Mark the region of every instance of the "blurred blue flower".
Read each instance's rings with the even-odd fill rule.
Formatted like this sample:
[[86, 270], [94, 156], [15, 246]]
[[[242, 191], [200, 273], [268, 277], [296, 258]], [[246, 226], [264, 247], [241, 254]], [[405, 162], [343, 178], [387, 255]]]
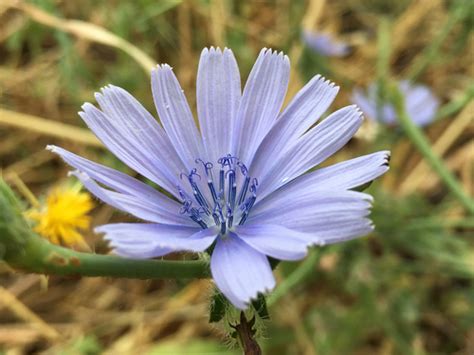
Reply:
[[303, 41], [309, 48], [318, 53], [324, 56], [341, 57], [348, 55], [350, 52], [350, 46], [345, 43], [335, 41], [333, 37], [327, 33], [315, 32], [304, 30], [302, 34]]
[[211, 272], [217, 286], [236, 307], [243, 309], [260, 293], [274, 289], [275, 281], [267, 256], [283, 260], [298, 260], [306, 256], [308, 246], [335, 243], [368, 234], [374, 227], [368, 217], [372, 199], [370, 195], [349, 190], [373, 180], [388, 170], [389, 151], [381, 151], [306, 173], [323, 162], [346, 144], [362, 124], [362, 115], [355, 105], [338, 110], [313, 127], [335, 98], [339, 88], [319, 76], [314, 77], [293, 99], [284, 111], [280, 112], [286, 94], [290, 69], [289, 58], [266, 48], [262, 50], [250, 74], [242, 94], [238, 66], [231, 50], [203, 49], [197, 76], [197, 110], [200, 127], [199, 131], [183, 91], [169, 65], [158, 66], [152, 73], [152, 93], [161, 124], [132, 96], [120, 87], [108, 86], [95, 96], [100, 109], [88, 103], [84, 104], [80, 116], [110, 151], [139, 174], [159, 185], [167, 195], [128, 175], [83, 158], [56, 146], [47, 147], [76, 169], [72, 174], [79, 178], [88, 190], [102, 201], [147, 222], [110, 224], [95, 229], [104, 233], [117, 254], [133, 258], [152, 258], [178, 251], [204, 252], [214, 244], [210, 262]]
[[[439, 100], [434, 95], [428, 87], [421, 85], [413, 85], [406, 81], [401, 81], [398, 83], [400, 92], [404, 95], [407, 114], [417, 126], [425, 126], [432, 122], [435, 118], [437, 110], [439, 106]], [[392, 126], [397, 126], [398, 122], [397, 115], [392, 104], [387, 102], [383, 102], [380, 109], [380, 115], [377, 115], [377, 83], [372, 83], [368, 88], [367, 93], [363, 93], [360, 89], [355, 89], [353, 93], [352, 101], [359, 106], [364, 113], [371, 119], [378, 120], [387, 125]]]

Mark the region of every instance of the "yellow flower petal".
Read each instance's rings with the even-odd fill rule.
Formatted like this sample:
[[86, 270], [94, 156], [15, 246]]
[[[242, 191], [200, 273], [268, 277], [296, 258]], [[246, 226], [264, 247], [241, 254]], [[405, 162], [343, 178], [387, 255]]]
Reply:
[[90, 227], [91, 217], [87, 214], [94, 208], [94, 204], [89, 194], [73, 188], [55, 188], [48, 196], [44, 205], [38, 209], [31, 209], [25, 213], [26, 217], [36, 222], [34, 229], [40, 235], [50, 240], [53, 244], [58, 244], [62, 243], [68, 246], [74, 245], [86, 248], [87, 244], [78, 230], [86, 230]]

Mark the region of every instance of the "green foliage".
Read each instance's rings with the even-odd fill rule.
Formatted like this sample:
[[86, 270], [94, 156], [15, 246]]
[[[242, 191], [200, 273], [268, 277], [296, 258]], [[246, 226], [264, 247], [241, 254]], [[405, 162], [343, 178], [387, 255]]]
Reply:
[[29, 227], [23, 218], [22, 213], [22, 207], [20, 202], [7, 184], [0, 177], [0, 260], [8, 260], [13, 255], [22, 252], [22, 249], [25, 243], [24, 236], [29, 233]]
[[[425, 196], [396, 197], [396, 188], [381, 190], [379, 181], [369, 187], [376, 199], [372, 217], [377, 228], [371, 237], [313, 251], [302, 263], [280, 263], [276, 269], [284, 293], [277, 290], [267, 298], [271, 322], [264, 321], [268, 314], [262, 297], [246, 315], [247, 320], [255, 319], [254, 330], [266, 353], [304, 353], [306, 348], [313, 347], [318, 354], [390, 353], [395, 354], [452, 353], [461, 351], [474, 327], [474, 242], [472, 238], [473, 220], [462, 217], [454, 221], [446, 217], [459, 206], [441, 191]], [[299, 37], [309, 1], [223, 1], [228, 17], [222, 20], [223, 42], [218, 45], [231, 47], [238, 60], [244, 82], [259, 49], [264, 46], [286, 51], [292, 61], [293, 77], [302, 84], [317, 73], [323, 74], [341, 86], [341, 94], [333, 108], [348, 104], [353, 85], [364, 85], [373, 80], [390, 81], [391, 76], [402, 79], [408, 74], [433, 87], [444, 104], [437, 117], [447, 119], [429, 133], [433, 139], [473, 97], [473, 86], [462, 85], [468, 76], [457, 64], [472, 35], [472, 0], [445, 1], [446, 15], [439, 11], [419, 19], [421, 23], [434, 21], [435, 27], [414, 26], [407, 39], [394, 48], [390, 39], [375, 53], [376, 32], [382, 16], [395, 26], [401, 15], [412, 3], [408, 1], [353, 0], [346, 2], [327, 2], [318, 22], [309, 24], [316, 30], [329, 29], [339, 33], [343, 39], [355, 38], [353, 54], [344, 59], [324, 58], [304, 47]], [[172, 0], [104, 1], [59, 2], [55, 0], [33, 0], [28, 2], [59, 18], [84, 20], [99, 25], [134, 44], [160, 62], [166, 62], [175, 67], [180, 79], [194, 75], [200, 48], [216, 44], [211, 33], [215, 24], [209, 15], [219, 0]], [[93, 92], [110, 83], [124, 87], [138, 97], [150, 111], [154, 112], [149, 87], [149, 79], [137, 63], [120, 51], [96, 43], [88, 42], [27, 19], [22, 27], [7, 37], [2, 48], [7, 54], [1, 63], [16, 70], [32, 67], [48, 54], [60, 53], [50, 64], [52, 73], [39, 88], [47, 86], [48, 80], [59, 81], [59, 99], [52, 105], [69, 124], [81, 125], [75, 114], [84, 100], [93, 101]], [[22, 216], [23, 207], [6, 184], [0, 180], [0, 259], [7, 258], [7, 251], [21, 252], [27, 234], [32, 237]], [[208, 329], [183, 342], [152, 339], [150, 354], [204, 352], [226, 352], [217, 336], [211, 340]], [[355, 156], [359, 153], [395, 147], [405, 136], [403, 130], [391, 131], [382, 127], [376, 141], [371, 143], [355, 141], [348, 149], [347, 156]], [[70, 343], [57, 345], [66, 354], [97, 354], [107, 350], [107, 343], [118, 340], [85, 335]], [[212, 299], [210, 321], [221, 322], [229, 335], [241, 315], [217, 292]], [[38, 88], [34, 99], [9, 93], [3, 98], [18, 110], [42, 115], [50, 99]], [[124, 165], [101, 150], [94, 158], [107, 165], [129, 173]], [[340, 70], [344, 67], [355, 67], [368, 62], [374, 70], [348, 77]], [[190, 11], [191, 44], [179, 36], [187, 30], [180, 21], [181, 11]], [[15, 156], [24, 158], [45, 145], [43, 141], [39, 145], [31, 144], [15, 148]], [[42, 181], [44, 190], [54, 183], [59, 172], [48, 180], [43, 177], [54, 171], [48, 165], [42, 178], [35, 177], [32, 181]], [[131, 268], [120, 261], [111, 268], [118, 272]], [[194, 83], [182, 87], [192, 101]], [[182, 56], [188, 45], [190, 62], [182, 63]], [[303, 46], [302, 56], [291, 57], [294, 49]], [[393, 169], [389, 173], [399, 181], [403, 175]], [[195, 321], [205, 328], [206, 319], [202, 317]], [[48, 311], [41, 314], [48, 322]], [[410, 64], [405, 57], [417, 59]], [[39, 107], [31, 107], [31, 102], [37, 102]], [[173, 331], [178, 325], [170, 322]], [[167, 291], [171, 298], [173, 288]]]
[[[286, 302], [312, 298], [311, 305], [307, 310], [302, 321], [311, 336], [314, 347], [321, 354], [349, 354], [356, 348], [370, 354], [381, 347], [395, 354], [423, 353], [423, 349], [429, 353], [435, 350], [440, 353], [452, 353], [458, 349], [463, 337], [474, 325], [474, 316], [469, 310], [474, 309], [474, 268], [472, 250], [472, 238], [467, 238], [473, 226], [474, 220], [463, 220], [456, 223], [447, 222], [441, 216], [450, 208], [451, 204], [443, 204], [434, 210], [431, 203], [420, 197], [395, 198], [382, 191], [373, 191], [376, 201], [372, 215], [377, 230], [373, 237], [324, 248], [323, 258], [337, 260], [336, 264], [329, 270], [318, 270], [311, 280], [306, 282], [305, 293], [288, 296]], [[282, 329], [272, 323], [268, 332], [278, 338]], [[438, 338], [439, 343], [429, 343], [422, 339]], [[273, 349], [279, 345], [267, 343], [268, 349]], [[290, 343], [296, 340], [290, 337], [284, 343]]]
[[74, 341], [68, 346], [66, 346], [57, 354], [62, 355], [98, 355], [102, 353], [102, 348], [96, 337], [92, 335], [87, 337], [87, 336], [82, 336]]

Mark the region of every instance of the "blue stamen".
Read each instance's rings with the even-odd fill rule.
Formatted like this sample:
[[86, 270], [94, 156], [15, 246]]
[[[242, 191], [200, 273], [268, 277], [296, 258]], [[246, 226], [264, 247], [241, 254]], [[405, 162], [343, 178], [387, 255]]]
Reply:
[[228, 202], [230, 205], [231, 209], [233, 208], [235, 204], [236, 193], [237, 185], [236, 187], [235, 175], [235, 171], [231, 168], [227, 173], [227, 174], [229, 181], [228, 198]]
[[191, 215], [190, 218], [195, 222], [199, 224], [202, 228], [203, 229], [207, 229], [208, 227], [206, 223], [201, 220], [200, 220], [195, 216]]
[[244, 182], [244, 183], [240, 192], [238, 201], [238, 205], [241, 205], [244, 201], [246, 196], [250, 181], [250, 177], [248, 176], [246, 176]]
[[198, 176], [200, 181], [201, 180], [201, 176], [197, 173], [197, 169], [193, 168], [187, 176], [181, 172], [180, 177], [186, 176], [192, 188], [195, 199], [199, 204], [200, 206], [204, 207], [206, 214], [209, 214], [209, 206], [206, 200], [200, 190], [198, 186], [194, 180], [194, 176]]
[[208, 180], [208, 186], [212, 196], [214, 204], [217, 203], [218, 198], [217, 193], [216, 191], [212, 180]]
[[224, 183], [225, 185], [224, 176], [224, 171], [221, 167], [219, 174], [219, 196], [222, 198], [224, 195]]
[[227, 154], [227, 156], [219, 158], [218, 161], [218, 163], [222, 165], [222, 168], [227, 167], [232, 168], [233, 163], [234, 165], [234, 161], [237, 162], [238, 160], [238, 158], [229, 154]]
[[200, 163], [202, 164], [208, 179], [207, 180], [208, 187], [211, 193], [213, 200], [214, 204], [215, 204], [218, 198], [217, 199], [217, 194], [216, 190], [214, 186], [214, 181], [212, 172], [213, 164], [210, 162], [204, 162], [201, 158], [197, 158], [195, 161], [196, 163]]
[[[181, 173], [179, 178], [183, 179], [186, 177], [192, 191], [192, 197], [181, 186], [177, 186], [182, 203], [180, 214], [186, 214], [202, 228], [207, 228], [212, 225], [220, 226], [220, 234], [225, 235], [228, 229], [234, 225], [235, 211], [237, 205], [242, 212], [238, 212], [239, 225], [242, 225], [246, 220], [256, 200], [256, 196], [258, 180], [250, 178], [248, 168], [234, 156], [228, 154], [220, 158], [216, 161], [220, 164], [218, 184], [214, 184], [213, 171], [214, 165], [210, 162], [206, 162], [200, 158], [195, 160], [195, 164], [202, 164], [202, 172], [206, 174], [207, 180], [207, 186], [213, 201], [208, 201], [205, 196], [201, 191], [202, 185], [195, 177], [197, 176], [202, 181], [197, 168], [192, 168], [188, 174]], [[244, 177], [241, 186], [237, 186], [237, 175], [236, 177], [237, 166]], [[228, 190], [226, 193], [226, 179], [228, 186]], [[251, 196], [247, 197], [250, 191]]]
[[192, 185], [194, 196], [196, 200], [204, 209], [207, 214], [209, 214], [209, 206], [206, 200], [202, 194], [198, 187], [194, 182]]
[[242, 225], [246, 220], [250, 211], [254, 204], [256, 200], [256, 194], [258, 183], [258, 179], [254, 178], [251, 185], [250, 190], [252, 192], [252, 196], [248, 198], [246, 202], [240, 207], [243, 211], [241, 219], [239, 222], [239, 225]]
[[228, 204], [227, 209], [227, 213], [226, 217], [227, 217], [228, 228], [231, 228], [233, 224], [233, 211]]
[[207, 224], [204, 222], [203, 221], [200, 215], [200, 214], [204, 212], [201, 208], [199, 209], [195, 208], [191, 208], [190, 211], [190, 218], [197, 223], [203, 228], [207, 228]]

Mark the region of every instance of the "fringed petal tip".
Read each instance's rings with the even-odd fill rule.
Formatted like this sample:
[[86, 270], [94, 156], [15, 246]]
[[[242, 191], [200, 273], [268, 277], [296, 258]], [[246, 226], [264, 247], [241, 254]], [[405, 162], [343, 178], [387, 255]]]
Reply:
[[57, 146], [48, 144], [49, 145], [46, 145], [45, 149], [52, 152], [53, 153], [57, 153], [58, 149], [58, 147]]
[[259, 58], [261, 56], [267, 57], [269, 56], [274, 57], [278, 57], [284, 61], [286, 65], [290, 66], [290, 60], [288, 56], [282, 51], [275, 50], [271, 48], [265, 48], [262, 48], [259, 54]]
[[213, 54], [215, 53], [220, 54], [233, 53], [233, 51], [229, 48], [225, 47], [222, 49], [218, 46], [212, 46], [208, 47], [205, 47], [201, 52], [201, 56], [208, 54]]
[[151, 73], [152, 77], [157, 75], [160, 72], [164, 72], [166, 73], [173, 72], [173, 67], [166, 63], [162, 63], [164, 64], [157, 64], [156, 67], [152, 69]]
[[380, 165], [386, 166], [388, 169], [390, 165], [391, 155], [391, 151], [387, 151], [389, 150], [380, 152], [384, 154], [383, 157], [383, 163]]
[[79, 170], [68, 171], [67, 176], [69, 177], [73, 176], [81, 180], [82, 182], [91, 180], [90, 176], [86, 173]]

